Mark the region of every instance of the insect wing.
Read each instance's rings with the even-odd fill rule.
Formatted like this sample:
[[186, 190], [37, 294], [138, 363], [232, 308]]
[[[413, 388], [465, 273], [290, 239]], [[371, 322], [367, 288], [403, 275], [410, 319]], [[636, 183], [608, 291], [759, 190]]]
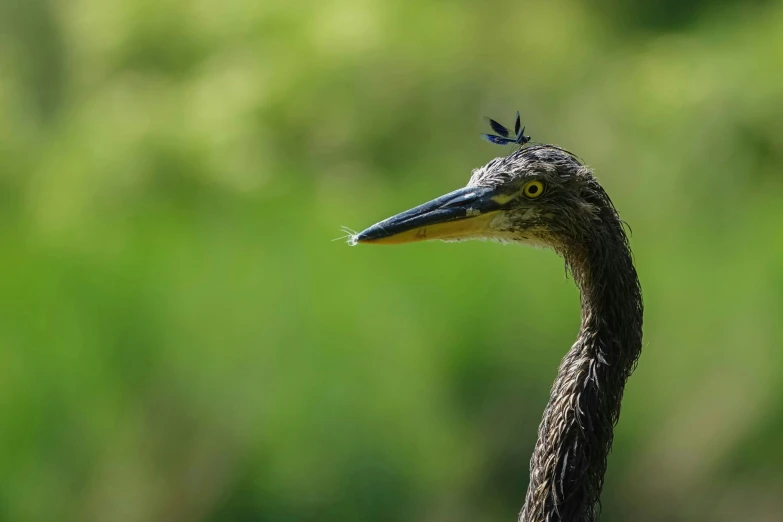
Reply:
[[519, 112], [518, 110], [516, 114], [515, 127], [515, 134], [518, 138], [521, 135], [520, 132], [521, 121]]
[[502, 145], [513, 142], [511, 139], [493, 135], [489, 134], [481, 134], [481, 138], [493, 144]]
[[510, 132], [507, 128], [498, 122], [490, 118], [486, 118], [489, 124], [494, 131], [498, 134], [504, 137], [508, 137]]
[[516, 142], [521, 145], [523, 145], [530, 141], [530, 137], [524, 135], [525, 129], [525, 127], [521, 127], [523, 128], [518, 132]]

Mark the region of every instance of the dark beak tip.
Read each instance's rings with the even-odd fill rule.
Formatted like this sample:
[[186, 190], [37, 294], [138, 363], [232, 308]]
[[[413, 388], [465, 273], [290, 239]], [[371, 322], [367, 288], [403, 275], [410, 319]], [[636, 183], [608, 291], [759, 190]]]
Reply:
[[377, 238], [379, 235], [377, 231], [375, 226], [371, 226], [351, 238], [352, 246], [361, 243], [365, 243]]

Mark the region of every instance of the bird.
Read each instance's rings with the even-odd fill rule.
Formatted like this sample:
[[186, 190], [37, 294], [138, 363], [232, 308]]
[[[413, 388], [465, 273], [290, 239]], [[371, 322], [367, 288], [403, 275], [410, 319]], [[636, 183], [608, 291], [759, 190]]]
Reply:
[[429, 240], [456, 241], [486, 239], [552, 249], [562, 257], [580, 293], [581, 323], [577, 339], [562, 359], [541, 420], [531, 458], [529, 483], [518, 522], [595, 522], [601, 511], [600, 497], [626, 382], [636, 367], [642, 348], [643, 305], [642, 292], [623, 220], [591, 168], [573, 153], [554, 145], [538, 144], [517, 149], [474, 170], [466, 186], [389, 218], [349, 237], [350, 244], [398, 244]]

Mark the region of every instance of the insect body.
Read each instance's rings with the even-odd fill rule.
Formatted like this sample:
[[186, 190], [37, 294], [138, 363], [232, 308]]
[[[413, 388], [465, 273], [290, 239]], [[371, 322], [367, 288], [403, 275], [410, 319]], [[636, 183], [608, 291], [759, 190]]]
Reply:
[[527, 143], [531, 140], [531, 137], [524, 135], [525, 128], [521, 126], [520, 115], [518, 111], [516, 117], [514, 135], [511, 136], [510, 130], [493, 119], [487, 118], [488, 121], [491, 127], [498, 135], [488, 134], [481, 134], [482, 139], [494, 144], [502, 145], [515, 143], [521, 146]]

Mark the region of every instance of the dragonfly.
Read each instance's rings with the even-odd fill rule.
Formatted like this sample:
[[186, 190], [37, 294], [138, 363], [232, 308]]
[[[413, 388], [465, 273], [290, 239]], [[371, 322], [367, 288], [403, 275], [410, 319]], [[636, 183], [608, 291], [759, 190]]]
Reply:
[[514, 132], [514, 136], [505, 126], [490, 118], [486, 118], [490, 126], [498, 135], [488, 134], [481, 134], [482, 139], [494, 144], [502, 145], [515, 143], [522, 146], [530, 141], [532, 137], [524, 135], [525, 127], [521, 127], [520, 113], [517, 110]]

